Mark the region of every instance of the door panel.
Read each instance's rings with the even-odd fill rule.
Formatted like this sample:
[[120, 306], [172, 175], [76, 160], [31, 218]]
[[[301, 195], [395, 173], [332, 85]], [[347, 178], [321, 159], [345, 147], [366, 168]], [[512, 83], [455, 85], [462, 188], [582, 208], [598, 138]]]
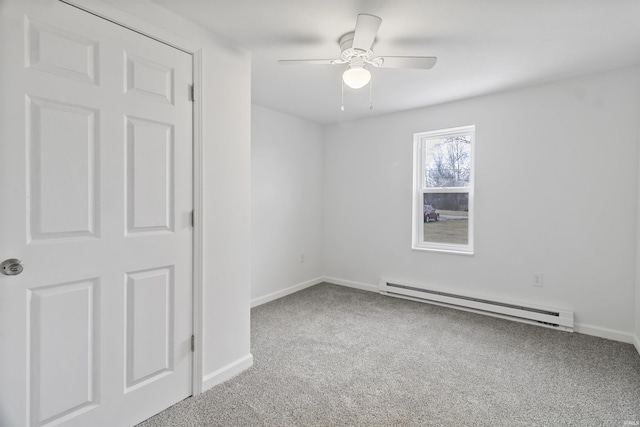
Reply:
[[94, 237], [97, 230], [97, 221], [96, 208], [98, 201], [97, 175], [96, 120], [99, 113], [96, 109], [37, 98], [27, 97], [27, 134], [29, 197], [30, 202], [29, 219], [29, 235], [32, 240], [75, 238], [80, 237]]
[[26, 52], [25, 57], [26, 66], [80, 81], [98, 84], [97, 75], [98, 65], [97, 42], [91, 39], [58, 27], [51, 26], [39, 21], [35, 21], [26, 17], [25, 27], [27, 38], [25, 45]]
[[173, 370], [173, 362], [174, 346], [172, 329], [173, 327], [174, 283], [172, 266], [143, 271], [127, 273], [127, 333], [126, 348], [127, 362], [126, 375], [127, 381], [126, 386], [128, 391], [145, 383], [155, 381]]
[[127, 93], [134, 95], [142, 96], [158, 102], [173, 104], [174, 98], [174, 76], [173, 69], [163, 64], [154, 62], [144, 58], [128, 53], [126, 61], [127, 67], [126, 81]]
[[174, 188], [173, 165], [175, 161], [174, 156], [174, 138], [173, 125], [166, 123], [161, 123], [133, 117], [127, 117], [127, 198], [128, 202], [127, 209], [128, 216], [127, 228], [128, 234], [150, 232], [173, 232]]
[[0, 276], [0, 425], [25, 426], [57, 425], [72, 426], [132, 425], [191, 395], [192, 267], [192, 228], [189, 220], [192, 207], [192, 104], [187, 95], [192, 79], [192, 56], [54, 0], [4, 0], [0, 9], [0, 47], [4, 58], [0, 67], [0, 211], [0, 259], [21, 258], [26, 269], [18, 276]]
[[[46, 422], [97, 404], [98, 380], [95, 368], [98, 363], [98, 353], [96, 339], [97, 302], [95, 295], [97, 279], [73, 283], [63, 283], [29, 290], [29, 309], [31, 394], [32, 412], [36, 419]], [[59, 384], [64, 384], [64, 394], [59, 391]], [[73, 311], [69, 314], [69, 307], [74, 307]]]

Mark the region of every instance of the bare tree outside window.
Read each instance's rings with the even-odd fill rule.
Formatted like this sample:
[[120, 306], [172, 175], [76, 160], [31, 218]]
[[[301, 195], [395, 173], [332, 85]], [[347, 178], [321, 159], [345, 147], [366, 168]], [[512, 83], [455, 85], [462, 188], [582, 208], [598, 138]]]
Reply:
[[471, 169], [471, 139], [470, 135], [464, 135], [462, 136], [455, 136], [432, 140], [427, 141], [427, 151], [432, 155], [425, 161], [425, 187], [468, 187], [470, 183]]

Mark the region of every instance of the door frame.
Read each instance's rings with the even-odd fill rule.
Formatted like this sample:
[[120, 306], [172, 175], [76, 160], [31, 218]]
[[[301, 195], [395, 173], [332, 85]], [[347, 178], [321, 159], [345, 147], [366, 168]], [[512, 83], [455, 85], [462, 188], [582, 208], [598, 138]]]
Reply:
[[[193, 106], [193, 130], [192, 134], [193, 142], [193, 208], [194, 212], [192, 257], [193, 261], [192, 270], [193, 283], [192, 312], [192, 333], [194, 337], [194, 350], [192, 354], [192, 397], [201, 394], [203, 390], [203, 345], [203, 309], [202, 305], [203, 285], [203, 215], [204, 211], [203, 174], [203, 121], [202, 116], [203, 94], [202, 88], [203, 74], [202, 47], [192, 41], [188, 40], [124, 11], [99, 0], [55, 0], [112, 22], [128, 29], [192, 55], [194, 95]], [[149, 5], [137, 5], [141, 10]]]

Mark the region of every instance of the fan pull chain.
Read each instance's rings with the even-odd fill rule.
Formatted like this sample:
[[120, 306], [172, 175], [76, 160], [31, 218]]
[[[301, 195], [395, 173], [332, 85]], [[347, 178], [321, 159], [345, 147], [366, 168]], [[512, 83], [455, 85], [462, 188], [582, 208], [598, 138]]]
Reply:
[[369, 109], [372, 110], [372, 85], [373, 79], [371, 79], [369, 83], [369, 101], [370, 101], [369, 105]]
[[344, 82], [342, 78], [341, 79], [341, 105], [340, 109], [341, 111], [345, 111], [344, 104]]

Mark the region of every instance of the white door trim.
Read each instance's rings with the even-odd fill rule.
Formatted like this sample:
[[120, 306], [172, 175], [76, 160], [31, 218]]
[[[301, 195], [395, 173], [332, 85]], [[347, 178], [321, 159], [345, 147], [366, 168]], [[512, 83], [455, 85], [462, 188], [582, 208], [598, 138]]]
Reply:
[[203, 101], [202, 81], [203, 79], [202, 48], [192, 41], [183, 38], [119, 9], [97, 0], [57, 0], [110, 21], [151, 38], [191, 54], [193, 58], [193, 83], [195, 87], [195, 98], [193, 107], [193, 200], [195, 216], [193, 231], [193, 334], [195, 338], [195, 345], [192, 361], [192, 391], [193, 397], [203, 392], [203, 330], [202, 326], [203, 318], [202, 296], [203, 292], [203, 216], [204, 212], [203, 175], [202, 107]]

